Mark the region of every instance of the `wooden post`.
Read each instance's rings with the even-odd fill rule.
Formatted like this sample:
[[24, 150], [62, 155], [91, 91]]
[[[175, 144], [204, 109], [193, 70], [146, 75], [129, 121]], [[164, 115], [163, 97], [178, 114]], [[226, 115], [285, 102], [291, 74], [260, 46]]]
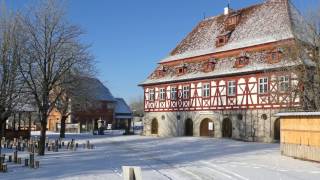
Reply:
[[33, 168], [34, 168], [34, 154], [32, 154], [34, 153], [30, 154], [29, 158], [30, 156], [30, 167]]
[[18, 155], [18, 151], [15, 151], [14, 154], [14, 159], [13, 157], [14, 163], [17, 163]]
[[31, 117], [32, 119], [31, 115], [31, 111], [29, 114], [29, 126], [28, 129], [30, 135], [31, 133]]
[[39, 161], [35, 161], [35, 163], [34, 168], [38, 169], [39, 167], [39, 163], [40, 165]]
[[29, 159], [26, 158], [25, 161], [25, 166], [28, 167], [29, 165]]
[[21, 128], [21, 112], [19, 112], [18, 117], [19, 118], [18, 121], [18, 129], [20, 132]]
[[24, 117], [23, 122], [23, 130], [26, 130], [26, 119]]
[[2, 173], [3, 171], [4, 173], [7, 172], [7, 164], [6, 163], [2, 163], [1, 166]]
[[0, 164], [4, 163], [5, 162], [5, 158], [4, 153], [2, 156], [1, 154], [0, 160]]
[[86, 147], [88, 149], [90, 149], [90, 142], [91, 141], [87, 140]]
[[14, 112], [13, 116], [14, 114], [13, 119], [13, 126], [12, 130], [15, 131], [16, 119], [16, 114]]
[[123, 172], [123, 174], [124, 180], [142, 180], [141, 168], [140, 167], [128, 166], [122, 166]]

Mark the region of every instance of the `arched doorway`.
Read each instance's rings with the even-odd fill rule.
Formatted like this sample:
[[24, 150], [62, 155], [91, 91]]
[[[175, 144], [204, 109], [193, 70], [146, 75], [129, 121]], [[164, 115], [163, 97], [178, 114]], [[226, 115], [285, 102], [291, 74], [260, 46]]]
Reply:
[[185, 136], [193, 136], [193, 123], [192, 119], [187, 119], [185, 122]]
[[155, 117], [152, 121], [151, 126], [151, 134], [158, 134], [158, 121]]
[[280, 119], [279, 118], [275, 120], [274, 125], [274, 140], [279, 141], [280, 139]]
[[204, 121], [203, 119], [200, 125], [200, 136], [214, 137], [214, 124], [212, 120], [208, 119], [204, 119]]
[[232, 123], [230, 119], [228, 118], [227, 118], [223, 120], [222, 127], [222, 137], [229, 138], [233, 137], [232, 136]]

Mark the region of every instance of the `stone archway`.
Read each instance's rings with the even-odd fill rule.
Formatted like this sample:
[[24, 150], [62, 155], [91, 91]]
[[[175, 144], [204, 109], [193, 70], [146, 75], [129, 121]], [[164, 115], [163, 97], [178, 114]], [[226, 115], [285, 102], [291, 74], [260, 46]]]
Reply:
[[192, 119], [187, 119], [185, 122], [185, 136], [193, 136], [193, 123]]
[[152, 121], [151, 126], [151, 134], [158, 134], [158, 127], [159, 129], [158, 121], [155, 117]]
[[227, 138], [231, 138], [232, 136], [232, 123], [230, 119], [228, 118], [227, 118], [223, 120], [222, 125], [222, 137]]
[[280, 141], [280, 118], [279, 118], [275, 120], [274, 125], [274, 140], [279, 141]]
[[200, 124], [200, 136], [213, 137], [214, 137], [214, 124], [212, 120], [207, 118], [205, 119], [203, 119]]

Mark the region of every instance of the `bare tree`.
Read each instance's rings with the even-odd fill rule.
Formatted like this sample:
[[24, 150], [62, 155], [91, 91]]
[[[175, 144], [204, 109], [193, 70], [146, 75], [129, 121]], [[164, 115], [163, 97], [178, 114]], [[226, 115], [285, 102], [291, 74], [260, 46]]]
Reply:
[[[292, 29], [294, 33], [295, 37], [295, 41], [293, 46], [286, 47], [286, 50], [284, 54], [286, 58], [296, 62], [297, 66], [289, 68], [285, 68], [286, 71], [290, 71], [294, 73], [297, 77], [299, 84], [295, 89], [291, 89], [292, 91], [296, 91], [300, 97], [302, 102], [302, 110], [307, 111], [320, 111], [320, 96], [319, 98], [320, 90], [320, 35], [319, 37], [320, 29], [320, 14], [318, 9], [309, 9], [305, 18], [298, 11], [295, 7], [293, 7], [291, 13], [293, 24]], [[292, 7], [293, 5], [290, 1], [291, 5]]]
[[2, 128], [0, 129], [3, 137], [4, 129], [3, 127], [6, 121], [11, 115], [14, 108], [17, 105], [19, 97], [21, 97], [22, 85], [23, 83], [20, 75], [18, 69], [18, 64], [22, 57], [22, 49], [21, 44], [23, 43], [21, 37], [21, 26], [17, 20], [16, 16], [9, 14], [4, 13], [0, 15], [0, 123]]
[[64, 95], [64, 91], [62, 90], [57, 93], [54, 90], [61, 88], [71, 83], [72, 79], [66, 77], [71, 73], [75, 72], [79, 69], [87, 64], [91, 64], [91, 58], [88, 52], [88, 47], [82, 44], [79, 39], [83, 33], [79, 27], [71, 24], [66, 19], [64, 9], [57, 1], [52, 1], [48, 0], [36, 6], [36, 9], [31, 9], [29, 14], [26, 14], [20, 17], [24, 29], [23, 30], [25, 35], [28, 39], [25, 43], [25, 56], [23, 61], [19, 65], [21, 73], [36, 103], [38, 109], [41, 126], [41, 132], [39, 146], [39, 155], [45, 155], [45, 141], [46, 135], [47, 119], [50, 113], [55, 106], [60, 97]]
[[143, 116], [144, 114], [144, 98], [141, 96], [138, 97], [133, 99], [132, 99], [129, 106], [130, 106], [131, 110], [133, 111], [133, 115], [136, 116]]

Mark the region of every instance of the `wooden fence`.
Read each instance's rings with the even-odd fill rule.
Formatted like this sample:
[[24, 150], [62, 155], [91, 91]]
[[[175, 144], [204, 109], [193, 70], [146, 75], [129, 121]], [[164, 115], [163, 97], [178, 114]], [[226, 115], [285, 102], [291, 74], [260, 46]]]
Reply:
[[307, 160], [318, 161], [320, 162], [320, 113], [314, 112], [312, 113], [282, 113], [278, 114], [281, 118], [280, 122], [281, 130], [281, 153], [284, 155], [301, 159]]
[[29, 130], [15, 130], [17, 131], [9, 130], [5, 130], [5, 137], [8, 139], [20, 138], [21, 137], [24, 139], [29, 139], [31, 135]]

